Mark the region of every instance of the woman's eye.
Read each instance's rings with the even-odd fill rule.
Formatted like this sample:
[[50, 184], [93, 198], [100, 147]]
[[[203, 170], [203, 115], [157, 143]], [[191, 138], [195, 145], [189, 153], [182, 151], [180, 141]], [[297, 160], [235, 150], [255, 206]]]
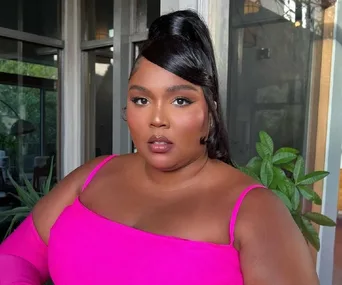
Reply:
[[178, 98], [174, 100], [173, 103], [174, 104], [179, 106], [183, 106], [188, 105], [192, 103], [190, 100], [183, 98]]
[[148, 100], [145, 98], [140, 98], [136, 97], [138, 98], [134, 98], [133, 97], [132, 102], [138, 105], [144, 105], [148, 104]]

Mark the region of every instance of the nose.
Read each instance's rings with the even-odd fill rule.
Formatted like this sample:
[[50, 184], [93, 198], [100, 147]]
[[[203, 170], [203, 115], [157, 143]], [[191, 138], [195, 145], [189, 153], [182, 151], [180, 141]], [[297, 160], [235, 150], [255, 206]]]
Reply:
[[167, 113], [165, 109], [160, 105], [153, 107], [151, 117], [150, 126], [156, 128], [169, 128], [169, 122]]

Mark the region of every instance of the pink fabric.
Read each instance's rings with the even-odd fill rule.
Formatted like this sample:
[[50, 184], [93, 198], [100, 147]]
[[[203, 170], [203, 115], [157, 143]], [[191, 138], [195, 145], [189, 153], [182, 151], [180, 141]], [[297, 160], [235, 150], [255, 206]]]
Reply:
[[[77, 197], [73, 204], [65, 208], [51, 229], [48, 250], [48, 263], [46, 260], [46, 250], [36, 231], [30, 232], [34, 229], [32, 218], [28, 218], [21, 227], [26, 228], [27, 233], [31, 238], [21, 235], [21, 239], [12, 236], [0, 247], [8, 249], [4, 253], [17, 255], [27, 260], [36, 267], [42, 276], [46, 276], [46, 268], [48, 264], [51, 277], [55, 285], [73, 285], [77, 284], [88, 285], [92, 284], [149, 285], [243, 285], [243, 278], [240, 268], [239, 254], [233, 246], [235, 221], [242, 201], [247, 193], [253, 189], [264, 186], [258, 185], [252, 185], [242, 193], [233, 210], [229, 229], [232, 242], [220, 245], [208, 242], [194, 241], [151, 233], [109, 220], [93, 212], [84, 206]], [[86, 181], [83, 189], [85, 189], [99, 169], [116, 155], [107, 158], [94, 169]], [[36, 257], [35, 250], [41, 252]], [[21, 283], [33, 285], [37, 283]], [[19, 245], [19, 250], [13, 249]]]
[[[47, 255], [48, 251], [47, 247], [38, 234], [33, 222], [32, 215], [29, 215], [21, 224], [0, 246], [0, 284], [21, 284], [21, 280], [26, 280], [27, 284], [41, 284], [36, 282], [39, 280], [42, 282], [46, 281], [49, 275], [47, 260], [48, 260]], [[5, 281], [9, 282], [10, 279], [13, 283], [6, 283]]]

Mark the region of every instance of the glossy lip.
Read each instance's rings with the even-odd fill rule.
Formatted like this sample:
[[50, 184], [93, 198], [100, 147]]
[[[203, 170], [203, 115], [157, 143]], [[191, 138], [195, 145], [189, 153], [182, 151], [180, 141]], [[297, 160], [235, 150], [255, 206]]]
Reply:
[[156, 142], [163, 142], [167, 144], [171, 144], [173, 143], [164, 136], [159, 136], [153, 135], [153, 137], [152, 135], [148, 141], [149, 144], [152, 144]]
[[[152, 153], [160, 154], [164, 154], [169, 152], [173, 147], [173, 143], [164, 136], [160, 136], [152, 135], [148, 141], [148, 145], [149, 149]], [[158, 144], [155, 142], [159, 142], [164, 144]]]

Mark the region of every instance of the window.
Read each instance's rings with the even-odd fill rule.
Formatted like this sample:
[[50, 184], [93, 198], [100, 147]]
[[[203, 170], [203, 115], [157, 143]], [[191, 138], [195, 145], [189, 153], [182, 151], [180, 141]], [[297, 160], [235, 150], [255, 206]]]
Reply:
[[11, 1], [1, 1], [0, 18], [0, 27], [3, 27], [16, 30], [48, 37], [61, 39], [61, 0], [29, 0], [31, 1], [23, 0], [13, 0]]
[[[260, 1], [249, 1], [236, 0], [231, 2], [230, 51], [229, 73], [230, 77], [228, 83], [229, 96], [228, 105], [228, 115], [229, 135], [233, 158], [238, 164], [244, 164], [255, 155], [255, 144], [258, 139], [258, 133], [262, 130], [266, 131], [273, 137], [276, 149], [283, 146], [294, 147], [305, 153], [306, 132], [308, 115], [308, 102], [313, 93], [318, 91], [310, 88], [312, 79], [320, 69], [311, 69], [315, 62], [320, 62], [321, 56], [319, 49], [321, 38], [319, 30], [313, 29], [321, 24], [317, 20], [322, 13], [320, 6], [310, 7], [311, 18], [306, 21], [299, 17], [300, 23], [296, 23], [297, 8], [307, 16], [307, 7], [293, 5], [294, 1]], [[313, 49], [316, 49], [316, 57], [312, 57]], [[284, 3], [289, 2], [289, 7]]]
[[[58, 63], [57, 50], [50, 50], [38, 45], [8, 39], [0, 38], [0, 157], [0, 210], [9, 209], [19, 203], [10, 193], [17, 192], [7, 176], [7, 171], [18, 184], [23, 184], [22, 173], [30, 180], [35, 188], [39, 188], [43, 179], [47, 177], [50, 167], [49, 161], [53, 158], [56, 162], [57, 146], [57, 131]], [[56, 165], [52, 170], [56, 179]], [[0, 241], [4, 233], [0, 232]]]

